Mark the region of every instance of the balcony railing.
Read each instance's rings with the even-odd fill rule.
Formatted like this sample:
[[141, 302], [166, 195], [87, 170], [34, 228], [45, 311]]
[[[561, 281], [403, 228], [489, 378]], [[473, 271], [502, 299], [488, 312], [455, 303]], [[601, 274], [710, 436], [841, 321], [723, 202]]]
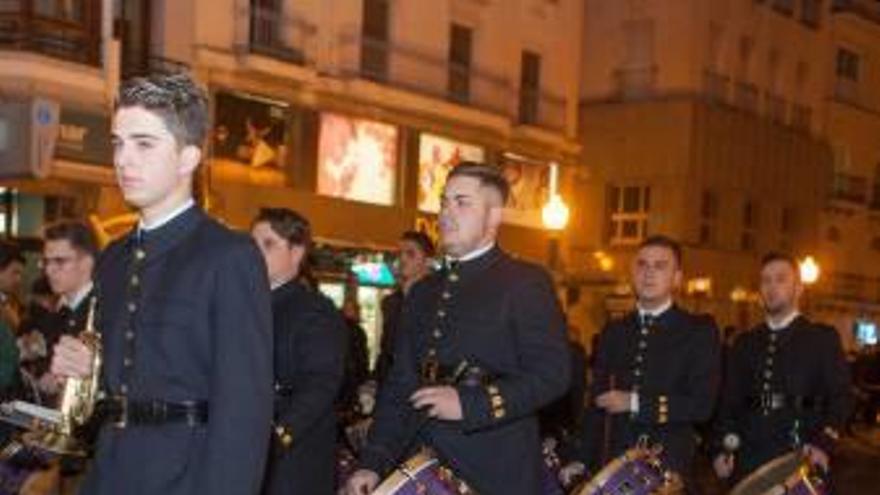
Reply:
[[754, 84], [742, 82], [737, 82], [735, 86], [734, 97], [734, 102], [736, 106], [748, 112], [757, 113], [758, 109], [758, 101], [759, 95], [757, 87]]
[[766, 109], [767, 115], [772, 121], [778, 124], [785, 125], [787, 122], [787, 117], [788, 105], [785, 99], [777, 95], [767, 93], [765, 96]]
[[805, 131], [810, 131], [812, 127], [812, 110], [810, 107], [798, 104], [792, 104], [791, 111], [791, 126], [797, 129]]
[[497, 114], [510, 115], [514, 96], [510, 82], [507, 78], [476, 67], [451, 64], [445, 54], [427, 52], [421, 48], [353, 34], [341, 36], [338, 41], [340, 68], [341, 73], [374, 81], [396, 88], [431, 97], [451, 101]]
[[711, 101], [722, 103], [728, 103], [729, 93], [730, 79], [729, 77], [707, 69], [704, 73], [704, 89], [706, 97]]
[[79, 14], [82, 20], [74, 20], [70, 18], [49, 16], [44, 13], [34, 11], [32, 2], [23, 0], [0, 0], [0, 49], [11, 49], [38, 53], [60, 59], [99, 67], [101, 60], [100, 52], [101, 40], [101, 33], [98, 27], [99, 23], [100, 1], [92, 0], [85, 5], [85, 12]]
[[868, 182], [866, 178], [847, 174], [835, 174], [832, 185], [831, 195], [832, 199], [836, 200], [863, 204], [867, 202], [868, 196]]
[[880, 4], [875, 0], [833, 0], [832, 5], [832, 13], [851, 13], [875, 22], [880, 23]]
[[151, 55], [144, 59], [138, 60], [134, 60], [124, 63], [121, 68], [123, 77], [127, 78], [135, 76], [144, 76], [158, 74], [172, 74], [185, 73], [190, 71], [190, 66], [183, 62], [176, 60], [159, 56]]
[[627, 100], [645, 98], [652, 95], [657, 83], [658, 68], [654, 64], [640, 67], [626, 67], [620, 68], [614, 71], [614, 78], [618, 95], [623, 99]]
[[248, 26], [247, 47], [250, 52], [278, 59], [296, 64], [303, 64], [306, 59], [306, 45], [316, 35], [317, 27], [296, 16], [287, 15], [279, 9], [256, 6], [250, 6], [238, 10], [239, 15], [246, 17]]

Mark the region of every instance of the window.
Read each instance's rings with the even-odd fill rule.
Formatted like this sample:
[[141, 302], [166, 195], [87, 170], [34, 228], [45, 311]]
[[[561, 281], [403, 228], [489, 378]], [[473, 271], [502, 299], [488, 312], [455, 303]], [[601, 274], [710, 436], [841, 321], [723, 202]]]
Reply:
[[717, 196], [712, 190], [704, 190], [701, 197], [700, 216], [699, 243], [703, 245], [710, 245], [714, 244], [714, 228], [718, 210], [718, 203]]
[[540, 98], [540, 74], [541, 58], [538, 54], [528, 51], [523, 51], [521, 58], [521, 70], [519, 104], [519, 123], [528, 124], [536, 123], [538, 119], [539, 104]]
[[836, 73], [839, 78], [855, 82], [859, 80], [860, 62], [860, 58], [858, 54], [846, 48], [838, 48], [836, 59]]
[[[121, 61], [122, 69], [126, 76], [138, 75], [148, 72], [150, 53], [150, 31], [151, 27], [150, 16], [150, 2], [143, 0], [121, 0], [115, 9], [114, 30], [114, 35], [121, 43]], [[251, 20], [251, 33], [254, 34], [253, 13]]]
[[611, 186], [609, 190], [608, 199], [609, 221], [609, 243], [615, 245], [634, 245], [642, 241], [647, 235], [647, 223], [650, 206], [650, 186]]
[[3, 17], [0, 21], [0, 50], [8, 48], [34, 52], [68, 61], [96, 66], [101, 65], [101, 22], [103, 6], [102, 0], [1, 0], [0, 7]]
[[794, 10], [794, 0], [773, 0], [773, 8], [777, 11], [786, 15], [792, 15]]
[[740, 241], [740, 248], [745, 251], [750, 251], [756, 249], [756, 240], [759, 214], [758, 205], [753, 201], [749, 199], [743, 204], [743, 229]]
[[821, 22], [822, 0], [801, 0], [801, 20], [803, 24], [813, 28], [818, 28]]
[[389, 46], [389, 0], [364, 0], [363, 7], [362, 41], [361, 50], [361, 72], [364, 77], [378, 81], [387, 81], [388, 74]]
[[656, 84], [657, 70], [655, 56], [655, 21], [651, 19], [636, 19], [624, 21], [622, 25], [624, 41], [624, 57], [614, 74], [618, 91], [624, 99], [636, 99], [644, 97], [652, 93]]
[[472, 52], [472, 29], [463, 25], [452, 23], [450, 30], [450, 35], [448, 75], [448, 93], [451, 100], [461, 103], [468, 103], [470, 95], [470, 75]]

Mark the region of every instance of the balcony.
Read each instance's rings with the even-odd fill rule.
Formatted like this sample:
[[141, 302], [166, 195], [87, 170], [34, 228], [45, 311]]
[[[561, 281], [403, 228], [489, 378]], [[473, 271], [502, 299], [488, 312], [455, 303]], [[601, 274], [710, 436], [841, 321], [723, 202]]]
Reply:
[[831, 195], [832, 200], [861, 204], [865, 204], [868, 199], [868, 182], [866, 178], [847, 174], [835, 174], [832, 184]]
[[875, 0], [833, 0], [831, 10], [833, 14], [844, 13], [850, 13], [880, 24], [880, 3]]
[[307, 43], [317, 34], [317, 27], [298, 17], [287, 15], [280, 9], [252, 5], [238, 11], [239, 15], [247, 17], [248, 28], [247, 47], [249, 52], [277, 59], [295, 64], [304, 64], [306, 60], [305, 49]]
[[[517, 107], [518, 96], [511, 81], [505, 76], [472, 65], [467, 66], [450, 62], [445, 53], [432, 52], [423, 48], [350, 34], [341, 36], [338, 41], [341, 74], [373, 81], [398, 89], [429, 97], [448, 101], [505, 117], [518, 122]], [[563, 98], [541, 91], [537, 97], [537, 116], [532, 124], [554, 130], [563, 129], [565, 122], [565, 102]]]
[[101, 66], [101, 33], [100, 24], [102, 1], [98, 0], [91, 0], [52, 7], [30, 0], [0, 0], [0, 50], [7, 49], [33, 52], [59, 59], [94, 66]]

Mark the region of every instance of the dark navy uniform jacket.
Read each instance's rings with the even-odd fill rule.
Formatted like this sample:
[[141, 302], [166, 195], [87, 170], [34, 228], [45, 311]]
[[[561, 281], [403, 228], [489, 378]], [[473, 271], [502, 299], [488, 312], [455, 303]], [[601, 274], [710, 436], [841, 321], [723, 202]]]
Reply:
[[275, 373], [277, 388], [275, 403], [275, 425], [291, 436], [289, 447], [275, 434], [264, 493], [274, 495], [323, 494], [330, 495], [334, 494], [335, 472], [335, 452], [337, 432], [334, 402], [342, 384], [346, 346], [347, 329], [340, 314], [329, 299], [296, 281], [290, 281], [272, 291], [275, 349]]
[[[706, 315], [693, 315], [674, 305], [649, 324], [643, 325], [637, 312], [633, 312], [622, 319], [609, 322], [601, 333], [597, 347], [584, 426], [583, 457], [588, 467], [594, 472], [636, 444], [643, 437], [650, 445], [660, 445], [668, 468], [688, 478], [696, 446], [696, 424], [708, 421], [712, 415], [720, 382], [720, 336], [713, 319]], [[606, 419], [606, 413], [595, 406], [595, 398], [612, 388], [625, 391], [636, 389], [639, 397], [638, 412], [615, 414]], [[609, 425], [610, 433], [604, 433]], [[609, 441], [605, 446], [606, 434]]]
[[[541, 451], [536, 413], [538, 409], [565, 393], [569, 382], [569, 361], [564, 321], [550, 277], [541, 267], [513, 259], [496, 247], [475, 259], [459, 263], [449, 270], [428, 276], [413, 287], [404, 301], [392, 368], [380, 391], [374, 423], [361, 457], [362, 464], [384, 476], [420, 444], [431, 447], [443, 463], [479, 493], [487, 495], [533, 495], [541, 491]], [[464, 417], [462, 421], [424, 421], [421, 412], [414, 411], [407, 398], [426, 381], [424, 372], [435, 360], [439, 365], [439, 379], [448, 378], [463, 361], [469, 367], [468, 378], [457, 384]]]
[[[786, 327], [773, 331], [764, 323], [737, 337], [728, 357], [722, 405], [716, 425], [716, 454], [720, 453], [724, 436], [734, 434], [740, 437], [740, 446], [736, 456], [735, 479], [744, 476], [764, 463], [805, 443], [813, 444], [831, 452], [836, 434], [846, 421], [851, 403], [849, 370], [843, 354], [838, 333], [833, 327], [812, 322], [800, 315]], [[765, 406], [773, 406], [770, 401], [781, 402], [774, 407], [762, 407], [761, 396]]]
[[[193, 427], [181, 422], [156, 425], [130, 425], [122, 429], [106, 424], [100, 432], [94, 463], [81, 494], [148, 495], [205, 494], [252, 495], [260, 491], [270, 434], [273, 394], [271, 307], [266, 269], [259, 251], [248, 236], [234, 233], [207, 216], [201, 209], [193, 206], [164, 225], [149, 231], [140, 244], [135, 231], [108, 246], [99, 263], [96, 278], [99, 301], [98, 327], [104, 340], [103, 387], [108, 395], [126, 394], [130, 400], [205, 401], [209, 407], [207, 424]], [[145, 254], [136, 277], [131, 271], [137, 245], [141, 245]]]

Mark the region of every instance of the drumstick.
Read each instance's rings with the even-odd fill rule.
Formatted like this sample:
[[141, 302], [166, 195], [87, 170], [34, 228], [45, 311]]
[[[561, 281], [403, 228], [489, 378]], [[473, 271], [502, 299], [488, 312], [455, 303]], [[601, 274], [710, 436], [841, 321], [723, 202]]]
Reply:
[[[606, 465], [609, 459], [610, 455], [611, 432], [612, 428], [612, 415], [606, 410], [605, 412], [603, 428], [603, 438], [602, 449], [601, 464], [602, 466]], [[611, 374], [609, 377], [609, 391], [613, 391], [616, 386], [616, 382], [615, 375]]]

